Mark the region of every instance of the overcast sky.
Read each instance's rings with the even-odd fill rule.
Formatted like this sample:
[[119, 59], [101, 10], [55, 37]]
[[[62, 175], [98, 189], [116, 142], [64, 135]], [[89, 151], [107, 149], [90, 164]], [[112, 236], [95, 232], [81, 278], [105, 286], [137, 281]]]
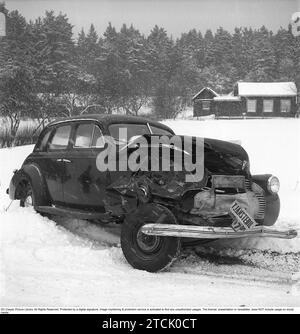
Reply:
[[131, 23], [143, 33], [148, 34], [155, 24], [164, 27], [173, 37], [178, 37], [181, 33], [193, 28], [204, 32], [208, 29], [216, 30], [220, 25], [231, 32], [235, 26], [250, 26], [255, 28], [264, 25], [271, 30], [276, 31], [281, 26], [286, 28], [293, 12], [300, 11], [300, 0], [4, 0], [9, 10], [17, 9], [28, 19], [33, 19], [43, 15], [46, 10], [53, 10], [57, 13], [66, 13], [70, 21], [74, 26], [73, 30], [76, 36], [83, 26], [86, 30], [93, 22], [99, 34], [103, 33], [110, 21], [118, 30], [123, 23], [130, 25]]

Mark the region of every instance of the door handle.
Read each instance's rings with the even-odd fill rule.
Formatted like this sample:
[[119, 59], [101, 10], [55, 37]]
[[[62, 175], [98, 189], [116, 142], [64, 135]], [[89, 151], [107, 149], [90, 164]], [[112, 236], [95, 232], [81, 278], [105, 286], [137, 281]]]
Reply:
[[58, 162], [63, 162], [70, 163], [73, 161], [66, 159], [60, 159], [62, 158], [55, 160]]

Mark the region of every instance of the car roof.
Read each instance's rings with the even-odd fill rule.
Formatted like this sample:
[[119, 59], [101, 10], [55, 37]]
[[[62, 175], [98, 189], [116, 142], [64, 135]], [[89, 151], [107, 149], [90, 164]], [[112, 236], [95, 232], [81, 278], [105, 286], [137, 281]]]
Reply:
[[142, 124], [149, 123], [149, 124], [169, 131], [174, 133], [172, 129], [165, 125], [159, 122], [155, 121], [139, 116], [132, 116], [116, 114], [86, 114], [82, 115], [74, 116], [69, 117], [59, 118], [49, 123], [47, 126], [49, 126], [57, 124], [68, 121], [85, 120], [92, 120], [101, 122], [106, 127], [112, 124], [118, 123], [122, 123], [126, 124], [127, 123]]

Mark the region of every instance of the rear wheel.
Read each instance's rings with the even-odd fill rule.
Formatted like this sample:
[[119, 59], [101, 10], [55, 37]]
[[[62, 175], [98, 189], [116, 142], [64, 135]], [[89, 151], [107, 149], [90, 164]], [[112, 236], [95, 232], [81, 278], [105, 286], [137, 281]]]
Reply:
[[176, 219], [170, 210], [161, 205], [151, 203], [139, 207], [134, 213], [127, 216], [122, 226], [121, 237], [121, 245], [124, 255], [127, 260], [134, 268], [151, 272], [156, 272], [162, 270], [171, 265], [179, 254], [180, 250], [180, 239], [173, 237], [163, 237], [147, 235], [141, 232], [142, 226], [148, 223], [157, 223], [159, 218], [159, 223], [166, 224], [177, 224]]
[[[42, 205], [46, 205], [43, 203], [43, 199], [35, 195], [35, 192], [30, 181], [28, 180], [22, 182], [19, 186], [20, 188], [18, 189], [20, 201], [20, 206], [23, 207], [31, 207], [35, 209], [36, 211], [36, 207]], [[40, 216], [46, 217], [50, 219], [52, 218], [51, 214], [39, 212]]]

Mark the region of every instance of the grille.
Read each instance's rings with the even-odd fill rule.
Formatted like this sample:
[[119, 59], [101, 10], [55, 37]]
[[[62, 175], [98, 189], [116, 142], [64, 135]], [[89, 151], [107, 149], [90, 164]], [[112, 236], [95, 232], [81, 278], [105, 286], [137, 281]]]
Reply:
[[258, 200], [259, 204], [259, 208], [258, 212], [255, 216], [255, 219], [262, 220], [264, 219], [265, 215], [265, 210], [266, 206], [265, 195], [263, 189], [257, 184], [255, 183], [254, 182], [252, 187], [250, 180], [246, 179], [245, 180], [245, 187], [247, 191], [253, 191], [255, 194]]
[[251, 183], [250, 180], [246, 179], [245, 180], [245, 187], [247, 191], [252, 191]]
[[255, 218], [258, 219], [264, 219], [265, 213], [266, 203], [265, 199], [264, 194], [261, 194], [255, 193], [257, 198], [258, 198], [259, 204], [259, 210]]

